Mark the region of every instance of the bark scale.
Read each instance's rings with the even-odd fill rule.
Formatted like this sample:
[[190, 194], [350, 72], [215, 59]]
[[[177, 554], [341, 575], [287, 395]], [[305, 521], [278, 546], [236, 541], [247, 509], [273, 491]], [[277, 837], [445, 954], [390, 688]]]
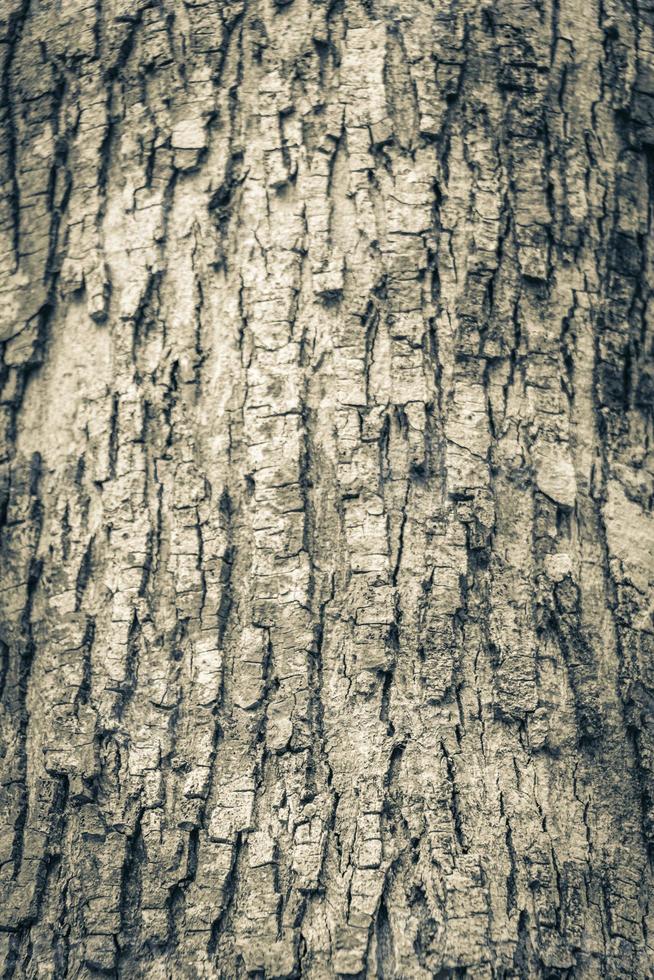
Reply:
[[0, 959], [4, 977], [472, 977], [651, 977], [653, 968], [650, 849], [654, 837], [653, 394], [654, 13], [646, 0], [394, 0], [184, 0], [1, 0], [2, 467], [0, 722]]

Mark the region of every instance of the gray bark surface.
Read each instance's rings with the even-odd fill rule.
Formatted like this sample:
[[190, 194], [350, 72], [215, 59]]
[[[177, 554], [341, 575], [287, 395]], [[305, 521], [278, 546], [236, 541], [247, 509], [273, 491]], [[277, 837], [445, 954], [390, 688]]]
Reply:
[[9, 978], [458, 978], [654, 977], [651, 847], [654, 843], [654, 523], [653, 406], [654, 8], [645, 0], [226, 0], [0, 0], [1, 474], [0, 703], [0, 975]]

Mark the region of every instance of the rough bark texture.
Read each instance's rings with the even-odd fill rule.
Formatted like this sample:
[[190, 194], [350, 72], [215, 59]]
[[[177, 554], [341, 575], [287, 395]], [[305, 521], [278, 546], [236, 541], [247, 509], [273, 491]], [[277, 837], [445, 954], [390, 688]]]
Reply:
[[654, 11], [649, 0], [226, 0], [0, 0], [2, 76], [1, 154], [3, 503], [0, 674], [0, 957], [4, 977], [430, 978], [654, 976], [654, 914], [648, 848], [654, 844], [653, 406]]

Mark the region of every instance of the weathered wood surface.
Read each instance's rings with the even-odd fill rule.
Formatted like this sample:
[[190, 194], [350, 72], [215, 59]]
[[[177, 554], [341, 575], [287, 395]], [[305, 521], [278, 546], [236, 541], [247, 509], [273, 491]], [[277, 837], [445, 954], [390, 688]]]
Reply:
[[335, 0], [235, 0], [0, 0], [2, 79], [0, 174], [3, 507], [0, 675], [0, 957], [4, 978], [120, 977], [649, 978], [654, 977], [651, 846], [654, 837], [653, 406], [654, 7], [643, 0]]

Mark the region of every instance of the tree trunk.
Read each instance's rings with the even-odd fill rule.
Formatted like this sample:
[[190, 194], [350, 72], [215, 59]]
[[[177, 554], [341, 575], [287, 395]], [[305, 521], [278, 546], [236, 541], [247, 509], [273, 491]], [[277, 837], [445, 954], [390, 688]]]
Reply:
[[646, 0], [275, 0], [0, 0], [3, 70], [1, 157], [3, 506], [0, 674], [0, 958], [4, 977], [291, 978], [653, 977], [650, 845], [654, 844], [654, 526], [653, 405], [654, 13]]

